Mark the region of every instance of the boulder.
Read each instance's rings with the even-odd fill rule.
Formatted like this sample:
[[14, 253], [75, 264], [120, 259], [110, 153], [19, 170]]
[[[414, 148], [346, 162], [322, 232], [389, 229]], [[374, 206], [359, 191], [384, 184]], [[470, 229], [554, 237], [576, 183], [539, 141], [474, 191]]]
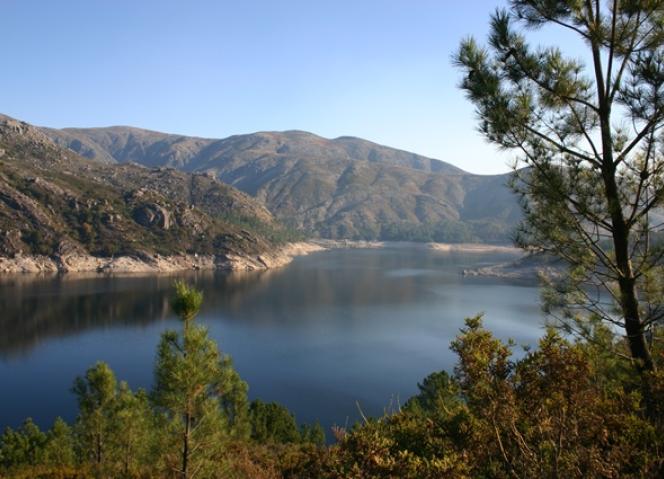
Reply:
[[157, 204], [145, 204], [136, 208], [133, 213], [133, 217], [135, 221], [143, 226], [150, 227], [155, 226], [167, 230], [171, 227], [172, 221], [170, 212], [162, 206]]

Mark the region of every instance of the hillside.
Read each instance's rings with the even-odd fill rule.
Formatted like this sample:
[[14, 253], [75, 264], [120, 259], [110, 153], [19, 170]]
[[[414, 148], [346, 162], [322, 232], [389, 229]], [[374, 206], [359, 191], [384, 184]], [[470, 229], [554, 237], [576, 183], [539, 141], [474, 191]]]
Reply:
[[327, 139], [303, 131], [265, 132], [234, 136], [219, 140], [180, 136], [127, 127], [43, 130], [54, 141], [100, 163], [137, 163], [151, 167], [173, 167], [190, 172], [206, 172], [262, 201], [273, 214], [288, 225], [307, 233], [329, 238], [506, 242], [514, 225], [520, 218], [520, 210], [514, 196], [505, 185], [508, 175], [482, 176], [469, 174], [447, 163], [351, 137]]
[[27, 124], [0, 115], [0, 257], [27, 254], [58, 256], [77, 254], [91, 254], [95, 256], [134, 255], [213, 254], [254, 255], [271, 249], [289, 235], [265, 208], [247, 195], [204, 174], [190, 174], [167, 168], [151, 169], [131, 164], [122, 165], [91, 162], [71, 151], [58, 146], [39, 130]]

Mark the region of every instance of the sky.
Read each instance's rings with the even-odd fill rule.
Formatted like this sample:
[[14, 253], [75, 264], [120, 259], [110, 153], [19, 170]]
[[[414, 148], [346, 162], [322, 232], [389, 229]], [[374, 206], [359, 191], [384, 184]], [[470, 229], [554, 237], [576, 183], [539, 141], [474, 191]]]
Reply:
[[126, 125], [179, 134], [216, 138], [267, 130], [306, 130], [328, 138], [350, 135], [443, 160], [474, 173], [493, 174], [509, 171], [513, 154], [499, 151], [479, 134], [473, 107], [457, 87], [462, 74], [452, 66], [451, 57], [461, 40], [471, 35], [484, 42], [489, 28], [489, 16], [504, 0], [473, 0], [462, 2], [447, 0], [235, 0], [95, 0], [0, 0], [0, 29], [3, 39], [0, 85], [0, 112], [36, 125], [60, 128]]

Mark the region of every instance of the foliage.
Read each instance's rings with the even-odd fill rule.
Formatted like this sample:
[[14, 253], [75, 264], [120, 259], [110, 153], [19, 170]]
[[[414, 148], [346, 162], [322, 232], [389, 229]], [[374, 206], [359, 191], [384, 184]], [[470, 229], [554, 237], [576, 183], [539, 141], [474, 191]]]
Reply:
[[415, 223], [404, 222], [400, 223], [392, 223], [381, 225], [380, 233], [376, 237], [370, 239], [376, 239], [388, 241], [442, 242], [449, 243], [457, 243], [478, 241], [476, 237], [467, 223], [459, 221], [453, 221], [449, 220], [436, 223], [429, 223], [425, 222]]
[[172, 308], [174, 313], [182, 319], [185, 323], [185, 327], [198, 313], [202, 304], [203, 298], [203, 293], [181, 281], [174, 282], [175, 294], [171, 303]]
[[10, 468], [16, 465], [24, 464], [35, 465], [39, 464], [43, 462], [43, 450], [47, 442], [47, 437], [29, 417], [19, 429], [15, 431], [10, 428], [6, 429], [0, 440], [0, 460], [4, 468]]
[[[275, 245], [285, 244], [291, 242], [304, 241], [307, 235], [284, 223], [275, 223], [271, 224], [254, 217], [237, 213], [227, 212], [221, 216], [225, 221], [233, 225], [244, 229], [248, 229], [258, 235], [262, 236]], [[223, 235], [218, 238], [221, 242]]]
[[468, 425], [468, 444], [474, 452], [474, 469], [483, 475], [531, 477], [623, 477], [649, 475], [659, 466], [657, 435], [654, 427], [645, 420], [639, 407], [638, 392], [620, 386], [610, 389], [600, 388], [594, 378], [605, 373], [595, 370], [583, 348], [567, 341], [551, 330], [540, 340], [539, 348], [517, 361], [513, 361], [511, 347], [500, 342], [482, 327], [478, 318], [472, 318], [452, 347], [460, 357], [455, 376], [472, 416]]
[[[570, 331], [589, 313], [623, 329], [629, 342], [630, 354], [644, 373], [655, 369], [647, 338], [663, 317], [664, 286], [660, 280], [664, 248], [651, 239], [662, 231], [656, 212], [664, 200], [664, 137], [660, 131], [664, 125], [664, 0], [598, 2], [571, 0], [511, 0], [509, 10], [498, 10], [492, 17], [488, 48], [480, 47], [473, 38], [464, 40], [453, 59], [465, 74], [461, 87], [476, 107], [482, 133], [494, 144], [520, 152], [512, 186], [521, 197], [526, 219], [517, 238], [522, 246], [547, 251], [567, 261], [571, 270], [559, 281], [552, 281], [547, 297], [551, 312], [556, 312]], [[577, 37], [586, 48], [590, 67], [579, 60], [566, 57], [559, 48], [532, 48], [518, 26], [533, 30], [547, 25]], [[654, 408], [647, 373], [642, 378], [645, 400]]]
[[634, 365], [622, 360], [616, 369], [616, 357], [605, 352], [618, 347], [626, 348], [625, 343], [615, 344], [608, 330], [601, 327], [591, 334], [598, 342], [569, 342], [551, 329], [541, 340], [538, 348], [518, 359], [514, 358], [511, 344], [501, 342], [482, 326], [480, 317], [470, 319], [452, 346], [459, 358], [453, 377], [439, 371], [426, 378], [420, 386], [420, 394], [409, 400], [402, 411], [358, 425], [349, 431], [337, 430], [339, 443], [307, 465], [307, 473], [297, 477], [409, 478], [434, 477], [539, 477], [562, 478], [611, 477], [661, 477], [664, 466], [662, 424], [646, 416], [640, 404], [638, 382], [633, 380]]
[[161, 447], [164, 452], [165, 468], [170, 471], [177, 471], [179, 476], [186, 479], [197, 474], [210, 475], [220, 457], [224, 443], [231, 438], [245, 438], [248, 432], [247, 413], [246, 385], [232, 367], [230, 359], [220, 353], [215, 342], [209, 338], [207, 329], [192, 323], [201, 306], [202, 293], [182, 283], [176, 283], [176, 293], [172, 306], [183, 321], [182, 332], [167, 331], [163, 334], [159, 345], [155, 369], [155, 385], [152, 397], [161, 419], [164, 441]]
[[86, 371], [85, 377], [76, 378], [72, 391], [77, 397], [79, 408], [79, 415], [76, 425], [78, 444], [81, 449], [81, 454], [98, 468], [103, 468], [106, 463], [107, 442], [113, 428], [113, 404], [116, 395], [117, 383], [114, 373], [106, 363], [100, 362]]
[[249, 410], [251, 425], [251, 438], [262, 443], [272, 442], [285, 443], [295, 443], [300, 441], [300, 433], [294, 417], [286, 408], [276, 403], [265, 403], [259, 400], [254, 400], [251, 404]]
[[136, 393], [132, 392], [126, 382], [121, 382], [117, 391], [112, 409], [111, 440], [109, 447], [113, 462], [111, 468], [114, 473], [123, 477], [138, 477], [146, 466], [155, 456], [154, 436], [158, 432], [154, 416], [150, 407], [148, 396], [144, 390], [140, 390]]
[[258, 399], [251, 402], [249, 410], [249, 415], [251, 426], [251, 438], [258, 443], [267, 444], [290, 444], [300, 443], [321, 446], [325, 445], [325, 434], [319, 423], [311, 425], [303, 424], [299, 429], [294, 416], [288, 409], [281, 405], [273, 402], [266, 403]]
[[46, 443], [44, 446], [44, 463], [51, 466], [62, 467], [72, 467], [76, 463], [75, 450], [75, 444], [72, 430], [69, 426], [63, 419], [58, 417], [55, 421], [52, 427], [47, 433]]
[[406, 410], [419, 411], [426, 413], [430, 413], [440, 409], [446, 409], [457, 405], [458, 400], [458, 389], [449, 374], [443, 370], [439, 372], [435, 372], [426, 377], [423, 382], [418, 384], [419, 393], [408, 400], [404, 407]]
[[321, 446], [325, 445], [326, 441], [326, 437], [325, 432], [323, 428], [319, 422], [311, 424], [302, 424], [300, 428], [300, 439], [301, 443], [306, 444], [310, 444], [316, 446]]

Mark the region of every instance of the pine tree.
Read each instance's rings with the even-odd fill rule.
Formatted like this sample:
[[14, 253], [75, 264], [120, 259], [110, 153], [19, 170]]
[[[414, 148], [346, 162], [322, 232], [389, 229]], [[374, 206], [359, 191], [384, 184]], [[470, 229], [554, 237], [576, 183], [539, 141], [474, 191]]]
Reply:
[[316, 422], [311, 424], [303, 424], [300, 429], [301, 442], [305, 444], [311, 444], [319, 447], [323, 447], [326, 442], [326, 438], [325, 433], [323, 428], [319, 422]]
[[149, 463], [151, 459], [151, 449], [155, 432], [154, 419], [147, 395], [144, 390], [140, 390], [136, 393], [132, 392], [127, 383], [123, 381], [120, 384], [112, 406], [112, 420], [109, 438], [109, 444], [114, 464], [114, 470], [123, 477], [133, 477], [137, 476], [141, 466]]
[[107, 443], [113, 427], [113, 412], [114, 402], [117, 390], [117, 382], [114, 374], [110, 367], [104, 362], [98, 362], [92, 367], [88, 369], [84, 377], [76, 377], [72, 391], [77, 397], [79, 408], [79, 415], [77, 420], [76, 429], [82, 454], [88, 458], [99, 470], [104, 466], [107, 460], [106, 454], [108, 447]]
[[42, 463], [43, 459], [44, 448], [47, 442], [47, 435], [41, 431], [31, 418], [27, 418], [18, 430], [14, 430], [8, 427], [0, 438], [0, 463], [4, 468], [9, 469], [19, 466], [29, 465], [34, 466]]
[[249, 408], [252, 429], [251, 438], [260, 443], [267, 443], [271, 442], [282, 443], [298, 443], [302, 439], [294, 415], [283, 406], [276, 403], [265, 403], [260, 400], [253, 400]]
[[232, 368], [231, 360], [219, 351], [215, 342], [209, 338], [207, 329], [193, 323], [202, 303], [202, 293], [181, 282], [177, 281], [173, 309], [182, 320], [182, 332], [167, 331], [163, 334], [159, 345], [155, 370], [155, 383], [153, 399], [157, 409], [163, 416], [167, 436], [170, 440], [166, 446], [168, 453], [165, 461], [170, 470], [176, 472], [180, 478], [189, 479], [201, 474], [208, 477], [218, 468], [225, 441], [234, 436], [245, 436], [247, 415], [246, 385]]
[[44, 462], [49, 465], [62, 467], [65, 466], [73, 466], [76, 460], [73, 433], [71, 428], [62, 418], [58, 417], [51, 428], [47, 433], [47, 441], [44, 450]]
[[[570, 266], [569, 274], [547, 292], [551, 312], [558, 312], [569, 331], [586, 332], [582, 319], [594, 315], [623, 329], [633, 359], [643, 374], [644, 385], [655, 367], [648, 340], [664, 316], [664, 284], [661, 280], [663, 250], [662, 225], [652, 217], [664, 200], [664, 136], [664, 0], [511, 0], [509, 10], [499, 10], [492, 16], [489, 48], [480, 47], [472, 38], [462, 42], [454, 61], [466, 72], [461, 86], [476, 107], [482, 133], [493, 143], [519, 153], [517, 167], [513, 187], [522, 197], [526, 220], [517, 237], [521, 245], [546, 251], [566, 260]], [[587, 49], [589, 68], [582, 61], [566, 57], [559, 48], [531, 48], [518, 26], [530, 29], [548, 26], [577, 37]]]

